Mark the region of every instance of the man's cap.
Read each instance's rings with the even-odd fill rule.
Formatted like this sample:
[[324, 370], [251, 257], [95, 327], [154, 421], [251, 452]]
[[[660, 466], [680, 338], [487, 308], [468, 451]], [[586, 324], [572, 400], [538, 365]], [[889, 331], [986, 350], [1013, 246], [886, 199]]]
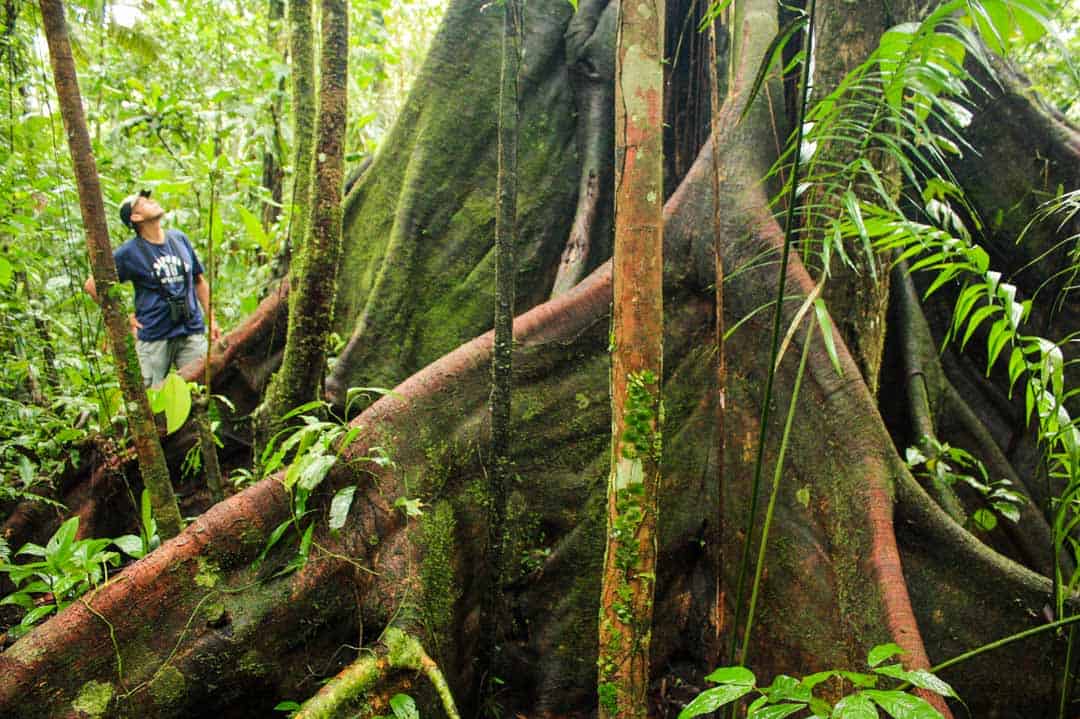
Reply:
[[151, 195], [151, 189], [144, 189], [135, 194], [124, 199], [120, 206], [120, 218], [124, 225], [130, 229], [135, 229], [131, 220], [131, 216], [134, 205], [140, 197], [145, 198]]

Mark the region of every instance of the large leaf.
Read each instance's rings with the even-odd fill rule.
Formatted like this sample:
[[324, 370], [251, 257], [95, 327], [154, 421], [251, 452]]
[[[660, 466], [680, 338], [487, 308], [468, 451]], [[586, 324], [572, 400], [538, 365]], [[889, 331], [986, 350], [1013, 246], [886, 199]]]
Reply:
[[929, 690], [944, 696], [957, 697], [956, 693], [950, 685], [933, 674], [923, 669], [906, 670], [901, 664], [893, 664], [875, 668], [874, 671], [880, 674], [908, 682], [917, 687]]
[[872, 700], [894, 719], [943, 719], [942, 715], [928, 703], [919, 697], [898, 691], [867, 690], [862, 693]]
[[861, 694], [856, 694], [844, 698], [835, 705], [832, 715], [832, 719], [878, 719], [878, 714], [877, 710], [871, 701]]
[[173, 433], [182, 426], [189, 416], [191, 407], [191, 395], [189, 385], [175, 372], [170, 372], [157, 392], [155, 406], [155, 411], [165, 413], [168, 434]]
[[329, 513], [329, 528], [332, 530], [340, 530], [344, 525], [357, 488], [356, 485], [350, 485], [339, 490], [334, 496], [331, 502]]
[[873, 647], [869, 652], [867, 662], [872, 668], [893, 657], [904, 653], [904, 649], [895, 643], [888, 643]]
[[398, 693], [390, 699], [390, 707], [395, 719], [420, 719], [420, 714], [413, 699], [407, 695]]
[[700, 694], [679, 713], [678, 719], [689, 719], [709, 713], [738, 699], [751, 691], [751, 686], [731, 684], [725, 684], [720, 686], [708, 689]]
[[704, 678], [705, 680], [711, 682], [719, 684], [728, 684], [742, 686], [753, 686], [756, 682], [756, 677], [749, 669], [739, 666], [722, 667], [715, 670]]
[[807, 704], [801, 703], [796, 704], [786, 703], [762, 707], [752, 711], [748, 714], [747, 719], [783, 719], [805, 708]]

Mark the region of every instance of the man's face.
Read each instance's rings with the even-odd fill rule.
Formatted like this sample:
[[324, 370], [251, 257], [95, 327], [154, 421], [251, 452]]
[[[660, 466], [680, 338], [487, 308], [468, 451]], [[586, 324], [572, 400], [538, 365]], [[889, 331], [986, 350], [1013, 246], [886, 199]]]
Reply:
[[164, 214], [164, 210], [153, 198], [140, 196], [132, 206], [131, 219], [132, 223], [137, 223], [156, 220], [161, 218]]

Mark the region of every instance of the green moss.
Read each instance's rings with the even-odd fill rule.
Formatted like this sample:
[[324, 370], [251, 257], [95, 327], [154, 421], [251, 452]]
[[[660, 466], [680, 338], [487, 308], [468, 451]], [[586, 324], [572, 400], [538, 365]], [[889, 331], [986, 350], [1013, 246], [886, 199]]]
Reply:
[[599, 700], [600, 704], [608, 715], [616, 715], [618, 712], [617, 697], [617, 690], [614, 684], [607, 682], [599, 684], [598, 690]]
[[91, 681], [84, 684], [72, 705], [73, 709], [94, 718], [104, 716], [113, 695], [113, 688], [111, 684], [97, 681]]
[[386, 630], [383, 640], [388, 649], [388, 659], [392, 667], [420, 670], [422, 666], [422, 660], [424, 656], [424, 651], [417, 640], [395, 627], [391, 627]]
[[420, 521], [420, 540], [424, 554], [420, 572], [423, 591], [421, 610], [424, 622], [430, 635], [438, 646], [442, 646], [453, 623], [455, 605], [461, 591], [457, 584], [453, 567], [453, 554], [455, 550], [456, 520], [453, 509], [448, 501], [439, 501]]
[[264, 661], [261, 654], [257, 651], [253, 649], [243, 654], [239, 661], [238, 665], [241, 673], [245, 675], [258, 677], [268, 674], [272, 669], [271, 665]]
[[197, 557], [198, 569], [194, 578], [196, 585], [209, 589], [215, 587], [222, 578], [222, 573], [216, 562], [201, 555]]
[[176, 706], [183, 701], [187, 693], [185, 677], [178, 669], [170, 665], [165, 667], [160, 671], [149, 685], [149, 690], [157, 706], [163, 709]]
[[214, 601], [209, 603], [203, 608], [204, 615], [208, 624], [213, 625], [219, 622], [225, 616], [225, 607], [222, 601]]

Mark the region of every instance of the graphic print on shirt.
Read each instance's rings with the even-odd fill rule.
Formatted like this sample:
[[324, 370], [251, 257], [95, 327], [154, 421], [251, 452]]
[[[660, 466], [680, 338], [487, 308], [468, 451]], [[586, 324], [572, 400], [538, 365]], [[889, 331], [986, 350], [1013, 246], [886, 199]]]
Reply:
[[186, 273], [190, 271], [190, 265], [174, 255], [165, 255], [157, 258], [153, 263], [152, 272], [159, 280], [163, 287], [175, 294], [182, 290]]

